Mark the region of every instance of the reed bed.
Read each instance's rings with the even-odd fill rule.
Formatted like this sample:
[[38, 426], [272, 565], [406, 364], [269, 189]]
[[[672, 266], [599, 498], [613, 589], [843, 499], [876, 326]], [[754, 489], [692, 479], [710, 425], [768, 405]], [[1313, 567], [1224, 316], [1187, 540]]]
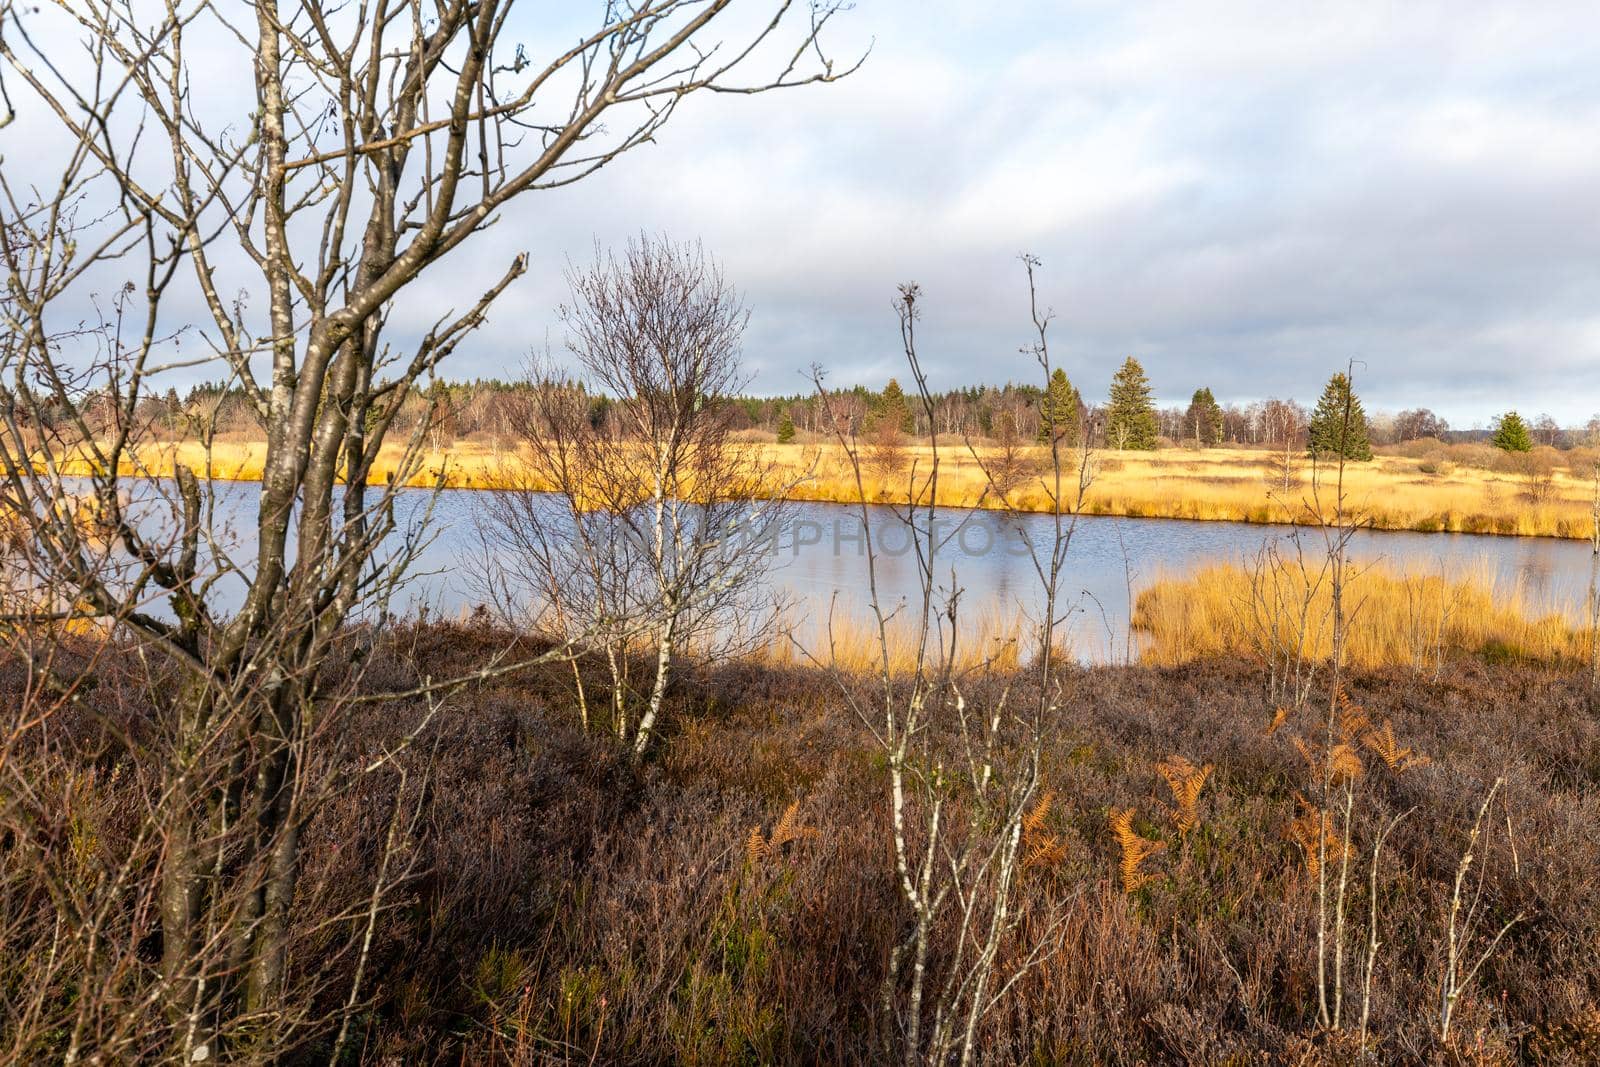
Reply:
[[[825, 611], [820, 617], [790, 610], [781, 627], [753, 649], [750, 660], [768, 667], [819, 666], [854, 676], [883, 673], [883, 645], [876, 620], [866, 611], [839, 612], [830, 619]], [[958, 673], [987, 669], [1007, 671], [1016, 669], [1031, 657], [1028, 621], [1018, 612], [1006, 612], [996, 606], [968, 613], [957, 624], [953, 669]], [[886, 620], [889, 674], [900, 676], [915, 670], [918, 654], [918, 633], [915, 620], [901, 613]], [[949, 646], [948, 622], [943, 630], [930, 630], [925, 654], [927, 663], [943, 665]]]
[[[1345, 468], [1348, 499], [1378, 529], [1588, 539], [1593, 528], [1593, 473], [1580, 459], [1543, 457], [1543, 475], [1442, 461], [1435, 456], [1389, 454]], [[1083, 504], [1085, 514], [1258, 523], [1303, 522], [1312, 515], [1313, 477], [1302, 455], [1291, 456], [1286, 487], [1283, 454], [1251, 449], [1169, 449], [1151, 453], [1096, 452], [1090, 461], [1094, 477]], [[1015, 509], [1030, 512], [1049, 511], [1050, 499], [1039, 479], [1046, 462], [1042, 449], [1029, 448], [1008, 457], [1018, 479], [1003, 501], [990, 485], [984, 468], [993, 472], [1008, 459], [1001, 449], [979, 444], [976, 449], [946, 448], [941, 453], [936, 503], [942, 507]], [[784, 485], [795, 500], [855, 504], [859, 499], [854, 470], [838, 445], [750, 443], [760, 460], [776, 462], [775, 484]], [[477, 489], [496, 489], [516, 475], [520, 453], [475, 440], [453, 442], [447, 449], [427, 452], [410, 485]], [[924, 493], [930, 459], [926, 446], [906, 446], [888, 464], [868, 462], [864, 489], [873, 503], [905, 503], [913, 483]], [[209, 468], [218, 479], [254, 480], [260, 477], [265, 448], [263, 443], [230, 441], [213, 445]], [[204, 471], [208, 456], [198, 441], [151, 445], [139, 457], [137, 473], [168, 474], [176, 461]], [[379, 484], [395, 476], [400, 450], [386, 449], [375, 464], [370, 481]], [[1484, 462], [1497, 460], [1491, 449]]]
[[[1462, 653], [1495, 661], [1518, 660], [1555, 664], [1586, 662], [1595, 633], [1570, 621], [1576, 614], [1536, 610], [1520, 588], [1499, 587], [1487, 570], [1457, 576], [1409, 572], [1375, 565], [1354, 568], [1344, 596], [1352, 619], [1346, 642], [1346, 664], [1362, 669], [1435, 664]], [[1261, 571], [1232, 564], [1212, 564], [1185, 576], [1158, 579], [1138, 594], [1132, 624], [1143, 639], [1142, 660], [1149, 665], [1170, 666], [1235, 655], [1251, 647], [1302, 648], [1311, 660], [1327, 661], [1331, 650], [1331, 586], [1315, 574], [1281, 562]], [[1309, 599], [1309, 624], [1302, 626], [1294, 612], [1261, 610], [1262, 603], [1298, 603]]]

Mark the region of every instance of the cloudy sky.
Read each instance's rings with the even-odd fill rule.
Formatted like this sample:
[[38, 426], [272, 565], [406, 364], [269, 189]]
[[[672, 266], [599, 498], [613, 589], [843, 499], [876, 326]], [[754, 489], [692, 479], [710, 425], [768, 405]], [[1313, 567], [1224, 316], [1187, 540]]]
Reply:
[[[841, 83], [760, 97], [693, 96], [655, 143], [573, 188], [524, 197], [470, 250], [411, 290], [394, 316], [415, 326], [472, 297], [520, 250], [531, 253], [530, 270], [496, 307], [491, 323], [455, 357], [450, 377], [514, 374], [531, 347], [562, 347], [556, 316], [566, 264], [642, 231], [704, 241], [742, 290], [752, 314], [745, 355], [763, 393], [801, 392], [808, 365], [821, 362], [834, 382], [878, 384], [903, 370], [891, 300], [897, 283], [914, 280], [924, 287], [923, 351], [936, 387], [1033, 379], [1020, 251], [1040, 256], [1042, 295], [1055, 312], [1054, 353], [1086, 395], [1101, 395], [1123, 356], [1140, 357], [1162, 402], [1181, 403], [1202, 384], [1226, 402], [1285, 395], [1312, 401], [1329, 374], [1353, 358], [1369, 409], [1429, 406], [1464, 428], [1510, 407], [1578, 423], [1600, 408], [1600, 7], [1592, 1], [1520, 3], [1047, 2], [977, 4], [938, 0], [860, 0], [828, 37], [835, 56], [871, 55], [859, 73]], [[10, 169], [27, 157], [18, 150], [48, 116], [26, 116], [3, 135]], [[529, 36], [556, 9], [530, 4]]]
[[820, 360], [836, 381], [878, 383], [901, 368], [891, 302], [896, 282], [915, 279], [927, 291], [923, 337], [939, 385], [1027, 378], [1025, 293], [1017, 252], [1039, 255], [1060, 358], [1086, 393], [1101, 393], [1122, 356], [1141, 358], [1161, 399], [1175, 401], [1208, 384], [1220, 398], [1313, 397], [1331, 370], [1355, 358], [1370, 408], [1430, 405], [1463, 428], [1511, 406], [1580, 421], [1600, 407], [1600, 4], [1582, 3], [950, 3], [862, 0], [831, 36], [840, 55], [872, 43], [868, 64], [848, 82], [771, 97], [695, 99], [660, 141], [588, 184], [532, 204], [494, 239], [533, 251], [533, 272], [461, 368], [489, 372], [552, 322], [563, 260], [642, 229], [704, 239], [744, 291], [753, 314], [746, 352], [764, 392], [798, 391], [805, 366]]

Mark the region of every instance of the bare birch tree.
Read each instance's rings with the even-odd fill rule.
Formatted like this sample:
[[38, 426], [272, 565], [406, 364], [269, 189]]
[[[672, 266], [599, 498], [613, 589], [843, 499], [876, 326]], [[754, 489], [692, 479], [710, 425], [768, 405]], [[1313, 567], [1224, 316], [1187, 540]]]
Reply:
[[[588, 630], [576, 653], [597, 651], [609, 670], [612, 729], [640, 757], [649, 747], [673, 673], [673, 659], [690, 650], [726, 655], [748, 640], [767, 640], [779, 605], [761, 581], [773, 559], [785, 500], [796, 476], [784, 476], [759, 449], [734, 439], [735, 399], [749, 381], [738, 362], [747, 315], [737, 292], [699, 246], [641, 237], [620, 256], [600, 256], [592, 266], [568, 273], [573, 302], [561, 311], [582, 378], [567, 382], [538, 367], [515, 427], [525, 446], [518, 461], [503, 468], [501, 491], [491, 499], [484, 531], [488, 546], [486, 584], [501, 591], [498, 599], [569, 635]], [[641, 686], [633, 686], [629, 669], [636, 649], [651, 658]], [[594, 418], [590, 396], [611, 398], [605, 418]], [[575, 673], [581, 716], [589, 715], [581, 673]]]
[[[907, 1064], [980, 1061], [983, 1022], [1002, 1004], [1016, 983], [1057, 948], [1061, 926], [1060, 902], [1025, 923], [1016, 899], [1024, 868], [1041, 857], [1025, 830], [1031, 816], [1044, 814], [1041, 760], [1044, 734], [1061, 699], [1058, 652], [1059, 591], [1073, 519], [1065, 484], [1072, 478], [1060, 440], [1052, 444], [1053, 473], [1042, 479], [1057, 503], [1053, 536], [1028, 545], [1041, 575], [1045, 605], [1038, 623], [1032, 692], [985, 660], [962, 670], [961, 588], [953, 571], [944, 577], [942, 555], [960, 529], [940, 520], [936, 503], [941, 455], [933, 402], [917, 350], [920, 289], [907, 284], [895, 305], [915, 397], [927, 415], [926, 460], [914, 459], [906, 476], [906, 504], [894, 515], [908, 535], [918, 586], [907, 604], [897, 607], [883, 597], [878, 578], [881, 531], [875, 535], [863, 444], [839, 414], [818, 368], [813, 374], [821, 403], [856, 481], [867, 560], [869, 606], [878, 660], [876, 676], [864, 685], [833, 668], [843, 694], [886, 757], [890, 833], [898, 895], [908, 913], [903, 936], [891, 949], [880, 999], [887, 1056]], [[1047, 316], [1034, 302], [1033, 314], [1038, 340], [1033, 348], [1048, 378]], [[909, 659], [897, 661], [891, 630], [906, 626], [912, 637]], [[825, 668], [838, 663], [831, 620], [828, 651], [806, 654]], [[1035, 261], [1026, 259], [1031, 294]]]
[[[43, 10], [0, 1], [0, 66], [17, 113], [54, 131], [49, 146], [30, 145], [26, 180], [12, 144], [0, 182], [6, 302], [0, 369], [0, 482], [8, 522], [20, 527], [56, 599], [9, 614], [11, 624], [100, 620], [167, 665], [166, 709], [145, 763], [161, 776], [158, 861], [139, 871], [117, 906], [133, 907], [156, 879], [162, 959], [145, 988], [173, 1059], [266, 1056], [307, 1020], [291, 983], [291, 912], [332, 709], [328, 665], [360, 661], [358, 619], [382, 616], [421, 540], [399, 488], [419, 472], [426, 420], [402, 441], [389, 440], [402, 403], [480, 324], [530, 261], [514, 253], [476, 297], [411, 333], [389, 328], [395, 301], [476, 239], [523, 194], [577, 182], [659, 135], [684, 99], [701, 91], [748, 94], [840, 78], [820, 40], [837, 7], [775, 0], [738, 22], [730, 0], [662, 0], [596, 5], [591, 24], [539, 59], [518, 39], [527, 7], [499, 0], [358, 4], [65, 1]], [[157, 458], [141, 441], [140, 404], [172, 371], [215, 360], [248, 397], [267, 432], [258, 495], [234, 509], [241, 536], [231, 537], [209, 450], [198, 464]], [[395, 452], [389, 485], [367, 486], [385, 443]], [[214, 76], [222, 68], [240, 73], [243, 100]], [[98, 535], [87, 537], [77, 512], [91, 507]]]

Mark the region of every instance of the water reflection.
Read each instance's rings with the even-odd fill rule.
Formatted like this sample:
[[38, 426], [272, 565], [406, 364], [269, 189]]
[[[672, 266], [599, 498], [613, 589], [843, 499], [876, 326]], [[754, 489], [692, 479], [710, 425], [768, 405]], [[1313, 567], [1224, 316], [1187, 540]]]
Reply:
[[[1181, 575], [1208, 562], [1242, 562], [1272, 540], [1288, 551], [1299, 536], [1309, 553], [1320, 552], [1320, 534], [1314, 530], [1220, 522], [1085, 516], [1077, 523], [1061, 588], [1080, 647], [1092, 655], [1120, 646], [1126, 635], [1131, 593], [1159, 577]], [[1519, 593], [1531, 607], [1580, 617], [1592, 560], [1588, 542], [1457, 534], [1362, 531], [1351, 542], [1355, 559], [1411, 570], [1477, 575], [1493, 580], [1501, 594]], [[941, 513], [939, 585], [962, 589], [965, 617], [1021, 612], [1035, 617], [1041, 605], [1041, 585], [1026, 544], [1048, 545], [1052, 517], [949, 510]], [[778, 538], [754, 542], [750, 550], [771, 553], [771, 584], [795, 603], [798, 617], [815, 622], [831, 609], [863, 611], [868, 598], [867, 540], [858, 508], [831, 504], [795, 504]], [[412, 579], [394, 607], [454, 614], [474, 607], [481, 596], [470, 576], [482, 547], [476, 528], [482, 491], [445, 490], [434, 501], [426, 490], [401, 492], [396, 505], [402, 528], [426, 520], [430, 536], [411, 569]], [[901, 521], [889, 507], [869, 508], [870, 530], [878, 552], [877, 585], [887, 607], [916, 596], [919, 569]], [[257, 487], [249, 482], [216, 485], [217, 527], [226, 531], [227, 551], [236, 560], [251, 560]], [[235, 580], [223, 586], [229, 597], [243, 592], [243, 582]]]

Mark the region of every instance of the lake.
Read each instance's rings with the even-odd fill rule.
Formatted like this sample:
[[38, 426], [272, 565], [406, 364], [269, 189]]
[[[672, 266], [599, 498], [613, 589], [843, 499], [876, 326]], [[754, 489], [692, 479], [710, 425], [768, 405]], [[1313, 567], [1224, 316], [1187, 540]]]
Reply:
[[[1130, 595], [1158, 577], [1182, 575], [1209, 562], [1241, 562], [1275, 539], [1289, 552], [1297, 535], [1310, 555], [1321, 553], [1322, 533], [1315, 529], [1222, 522], [1082, 516], [1071, 540], [1061, 592], [1075, 610], [1069, 624], [1078, 651], [1091, 660], [1122, 654], [1127, 636]], [[1501, 594], [1517, 593], [1533, 607], [1581, 618], [1592, 556], [1587, 541], [1458, 534], [1360, 531], [1352, 542], [1352, 558], [1413, 571], [1489, 577]], [[864, 610], [868, 593], [865, 541], [860, 508], [841, 504], [799, 503], [788, 506], [783, 534], [761, 549], [771, 555], [770, 583], [795, 603], [793, 615], [817, 626], [834, 602], [842, 609]], [[1051, 534], [1051, 516], [943, 509], [940, 583], [948, 586], [951, 567], [962, 591], [964, 617], [1021, 611], [1035, 615], [1043, 597], [1023, 534], [1043, 545]], [[479, 549], [475, 502], [482, 490], [445, 490], [434, 507], [439, 535], [420, 558], [411, 603], [452, 614], [477, 604], [467, 563]], [[868, 509], [878, 556], [877, 583], [886, 607], [918, 592], [918, 568], [901, 519], [888, 506]]]
[[[1159, 577], [1182, 575], [1210, 562], [1242, 562], [1274, 539], [1288, 552], [1297, 536], [1313, 556], [1321, 552], [1322, 534], [1316, 529], [1220, 522], [1085, 516], [1078, 519], [1061, 588], [1064, 603], [1073, 609], [1069, 625], [1074, 647], [1088, 660], [1122, 655], [1126, 651], [1130, 595]], [[1487, 577], [1502, 595], [1518, 594], [1533, 608], [1581, 618], [1592, 556], [1587, 541], [1460, 534], [1361, 531], [1352, 540], [1352, 558], [1405, 570]], [[793, 603], [790, 616], [817, 632], [831, 605], [846, 611], [865, 611], [868, 593], [865, 541], [860, 510], [847, 504], [798, 503], [788, 506], [781, 535], [755, 549], [770, 555], [769, 583]], [[1024, 534], [1043, 543], [1050, 533], [1051, 517], [943, 509], [939, 576], [944, 586], [952, 569], [963, 594], [963, 618], [1009, 616], [1020, 611], [1036, 617], [1041, 587], [1025, 547]], [[397, 512], [407, 521], [421, 520], [432, 502], [429, 536], [412, 567], [412, 578], [394, 608], [450, 616], [469, 611], [483, 599], [473, 578], [483, 551], [478, 522], [487, 490], [405, 490], [398, 497]], [[868, 512], [879, 553], [877, 578], [886, 607], [917, 594], [917, 567], [901, 521], [889, 507], [872, 507]], [[216, 483], [217, 521], [235, 558], [251, 558], [256, 483]], [[237, 600], [244, 586], [238, 581], [219, 590], [222, 598]]]

